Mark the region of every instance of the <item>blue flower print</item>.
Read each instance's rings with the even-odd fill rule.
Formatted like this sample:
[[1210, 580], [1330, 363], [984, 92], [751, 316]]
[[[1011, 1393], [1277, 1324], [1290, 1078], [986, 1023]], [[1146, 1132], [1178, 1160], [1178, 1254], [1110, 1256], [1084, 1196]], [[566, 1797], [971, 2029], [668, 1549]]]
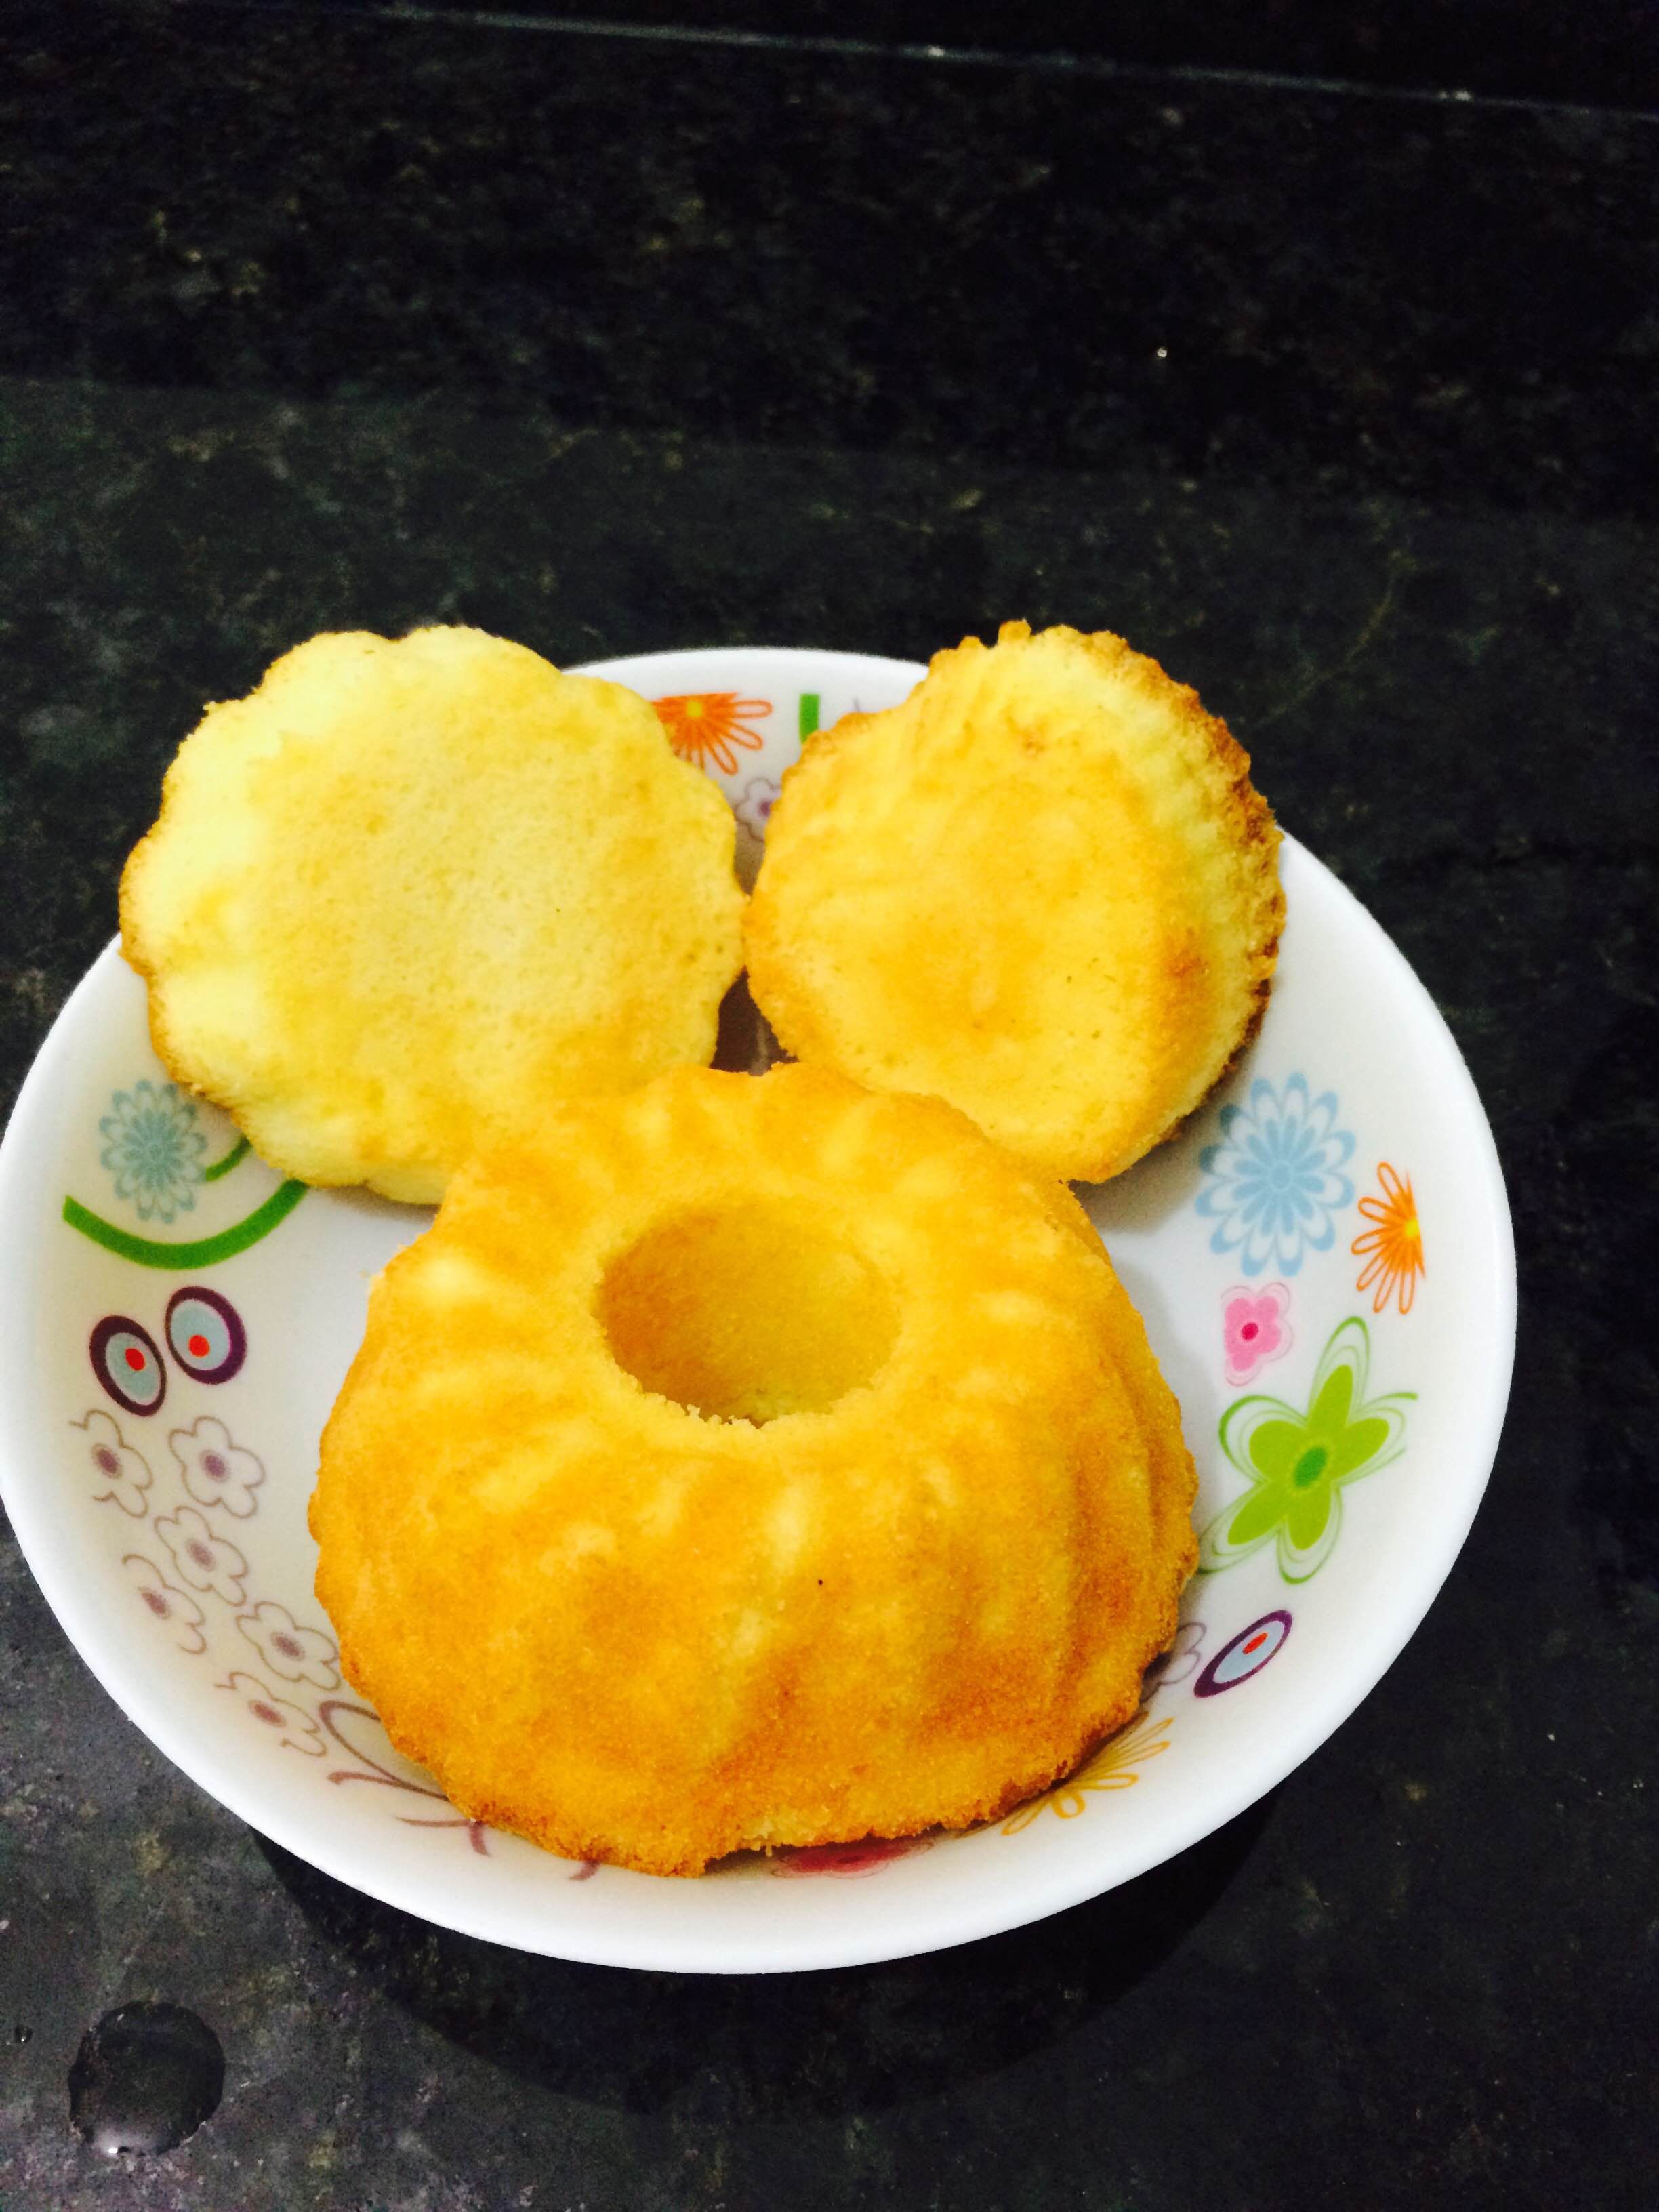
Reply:
[[1248, 1105], [1227, 1104], [1219, 1114], [1221, 1140], [1200, 1152], [1200, 1167], [1210, 1180], [1195, 1201], [1199, 1214], [1215, 1222], [1210, 1248], [1219, 1255], [1239, 1251], [1244, 1275], [1257, 1276], [1270, 1267], [1285, 1277], [1299, 1272], [1305, 1253], [1328, 1250], [1335, 1237], [1334, 1214], [1353, 1200], [1354, 1184], [1340, 1170], [1354, 1151], [1354, 1135], [1336, 1127], [1337, 1099], [1332, 1091], [1311, 1100], [1304, 1076], [1291, 1075], [1279, 1093], [1263, 1078], [1252, 1084]]
[[106, 1140], [100, 1162], [112, 1175], [117, 1199], [135, 1202], [140, 1218], [170, 1224], [177, 1213], [195, 1207], [195, 1186], [204, 1179], [202, 1156], [207, 1149], [207, 1134], [196, 1127], [197, 1105], [180, 1095], [175, 1084], [158, 1085], [147, 1079], [112, 1096], [111, 1113], [100, 1120], [100, 1131]]

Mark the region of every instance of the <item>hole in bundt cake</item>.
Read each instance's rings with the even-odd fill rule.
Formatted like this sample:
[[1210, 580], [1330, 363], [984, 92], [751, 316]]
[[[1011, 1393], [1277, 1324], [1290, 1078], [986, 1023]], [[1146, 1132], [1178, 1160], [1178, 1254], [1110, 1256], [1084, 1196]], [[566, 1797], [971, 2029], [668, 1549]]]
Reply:
[[763, 1424], [787, 1414], [823, 1412], [876, 1375], [891, 1350], [897, 1328], [894, 1304], [881, 1275], [852, 1245], [826, 1225], [785, 1205], [759, 1204], [684, 1214], [653, 1229], [610, 1265], [600, 1288], [597, 1310], [617, 1362], [645, 1388], [708, 1418]]

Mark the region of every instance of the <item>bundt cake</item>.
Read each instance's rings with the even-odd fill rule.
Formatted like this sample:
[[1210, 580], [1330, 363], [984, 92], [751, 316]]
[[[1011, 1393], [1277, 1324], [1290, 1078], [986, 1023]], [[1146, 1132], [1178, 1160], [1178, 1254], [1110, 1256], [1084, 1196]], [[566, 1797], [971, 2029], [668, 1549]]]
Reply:
[[392, 1261], [373, 1291], [366, 1336], [325, 1431], [310, 1522], [321, 1549], [317, 1583], [351, 1681], [462, 1811], [564, 1853], [661, 1874], [693, 1874], [736, 1850], [908, 1834], [994, 1818], [1063, 1773], [1136, 1710], [1142, 1670], [1174, 1634], [1178, 1591], [1193, 1565], [1193, 1466], [1142, 1329], [1088, 1220], [1064, 1186], [1001, 1151], [947, 1103], [866, 1091], [830, 1070], [785, 1065], [760, 1078], [681, 1068], [629, 1095], [571, 1103], [457, 1173], [433, 1227]]

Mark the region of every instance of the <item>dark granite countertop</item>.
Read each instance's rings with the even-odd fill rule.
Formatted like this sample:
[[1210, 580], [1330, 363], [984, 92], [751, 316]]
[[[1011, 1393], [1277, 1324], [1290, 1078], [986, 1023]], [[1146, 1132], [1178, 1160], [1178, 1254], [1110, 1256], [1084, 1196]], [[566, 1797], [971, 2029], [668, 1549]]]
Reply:
[[[4, 2211], [447, 2212], [1009, 2207], [1150, 2212], [1354, 2207], [1646, 2208], [1655, 2197], [1656, 1364], [1646, 1284], [1658, 1235], [1655, 922], [1659, 590], [1650, 508], [1659, 307], [1659, 122], [1578, 107], [1423, 100], [1227, 77], [588, 33], [493, 20], [23, 2], [0, 23], [0, 1072], [8, 1103], [63, 998], [112, 930], [117, 872], [202, 701], [244, 690], [279, 649], [319, 628], [469, 621], [564, 659], [738, 638], [919, 654], [1011, 614], [1121, 629], [1229, 718], [1282, 817], [1372, 908], [1445, 1011], [1492, 1118], [1517, 1223], [1522, 1308], [1514, 1398], [1487, 1501], [1440, 1601], [1379, 1688], [1311, 1762], [1210, 1841], [1116, 1893], [1030, 1929], [894, 1966], [774, 1979], [650, 1977], [521, 1957], [427, 1928], [311, 1872], [209, 1801], [133, 1731], [75, 1656], [0, 1522], [0, 2206]], [[223, 2099], [179, 2148], [111, 2166], [70, 2129], [67, 2078], [86, 2030], [134, 1998], [190, 2007], [224, 2046]]]

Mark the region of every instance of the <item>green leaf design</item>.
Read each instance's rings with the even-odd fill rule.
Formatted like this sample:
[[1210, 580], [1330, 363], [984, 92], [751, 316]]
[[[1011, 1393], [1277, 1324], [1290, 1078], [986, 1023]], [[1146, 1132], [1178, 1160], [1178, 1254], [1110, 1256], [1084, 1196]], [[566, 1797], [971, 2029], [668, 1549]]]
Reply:
[[293, 1179], [283, 1182], [260, 1206], [240, 1221], [210, 1237], [182, 1242], [170, 1242], [139, 1237], [98, 1216], [70, 1195], [64, 1200], [63, 1218], [73, 1229], [122, 1257], [154, 1268], [194, 1271], [210, 1267], [243, 1251], [269, 1235], [298, 1205], [308, 1186]]
[[1241, 1556], [1245, 1551], [1253, 1550], [1273, 1534], [1285, 1509], [1285, 1499], [1278, 1490], [1265, 1485], [1248, 1492], [1230, 1517], [1225, 1534], [1228, 1546], [1234, 1554]]
[[250, 1143], [246, 1136], [240, 1136], [229, 1151], [204, 1170], [203, 1181], [210, 1182], [220, 1179], [234, 1169], [250, 1152]]
[[1288, 1419], [1267, 1419], [1254, 1427], [1248, 1445], [1249, 1456], [1255, 1468], [1271, 1480], [1288, 1480], [1294, 1460], [1301, 1454], [1305, 1440], [1304, 1425], [1294, 1417]]
[[1341, 1526], [1341, 1490], [1346, 1484], [1373, 1474], [1401, 1455], [1405, 1443], [1405, 1404], [1417, 1394], [1400, 1391], [1366, 1403], [1370, 1346], [1365, 1322], [1356, 1316], [1339, 1323], [1321, 1355], [1304, 1412], [1264, 1395], [1239, 1400], [1224, 1413], [1218, 1433], [1223, 1452], [1250, 1486], [1208, 1524], [1200, 1538], [1200, 1571], [1217, 1572], [1275, 1541], [1280, 1571], [1285, 1581], [1304, 1582], [1317, 1571], [1334, 1550]]

